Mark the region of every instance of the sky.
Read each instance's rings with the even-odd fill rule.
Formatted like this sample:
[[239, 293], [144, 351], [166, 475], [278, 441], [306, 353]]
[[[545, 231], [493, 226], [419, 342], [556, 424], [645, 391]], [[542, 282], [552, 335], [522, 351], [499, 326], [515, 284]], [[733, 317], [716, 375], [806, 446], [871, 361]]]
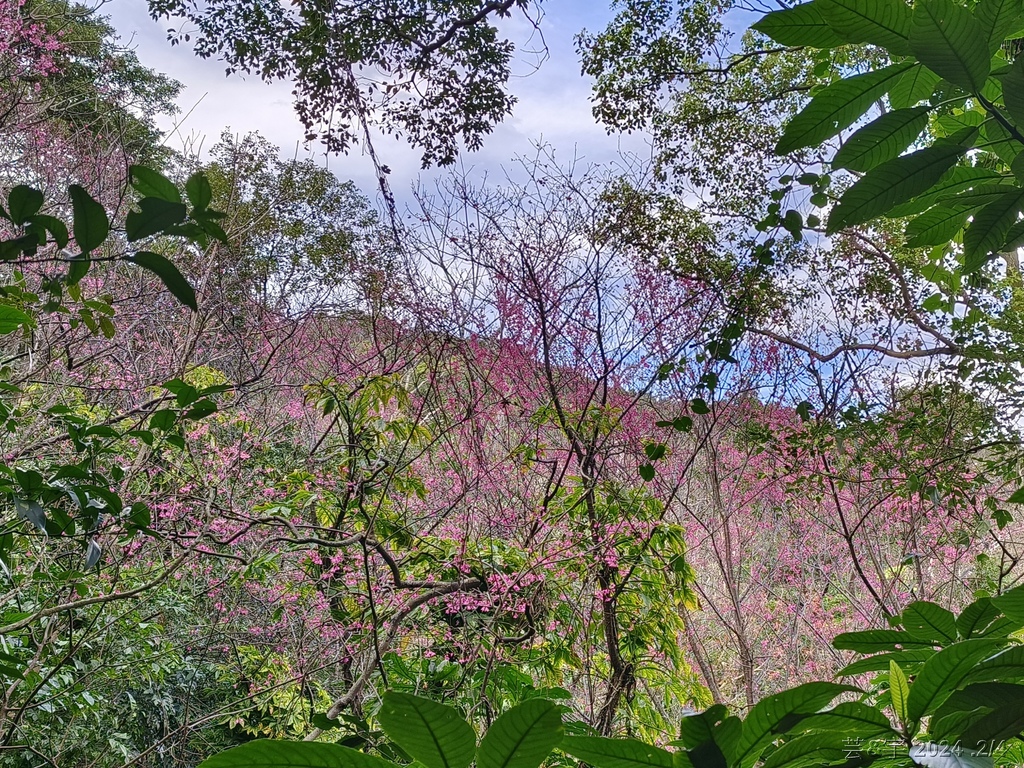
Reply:
[[[166, 38], [168, 23], [150, 20], [144, 0], [111, 0], [102, 8], [126, 45], [133, 47], [143, 64], [181, 82], [186, 86], [178, 101], [181, 112], [174, 123], [164, 118], [159, 123], [168, 133], [167, 143], [176, 150], [209, 150], [225, 128], [239, 134], [256, 131], [281, 148], [283, 157], [313, 158], [329, 167], [340, 179], [351, 179], [371, 197], [377, 188], [372, 161], [357, 147], [348, 155], [326, 157], [320, 145], [303, 146], [303, 131], [292, 107], [291, 86], [288, 82], [264, 83], [260, 78], [226, 74], [222, 62], [197, 58], [187, 46], [171, 47]], [[585, 164], [614, 162], [622, 151], [649, 155], [642, 136], [610, 136], [591, 118], [589, 81], [582, 77], [572, 38], [583, 28], [598, 32], [611, 16], [606, 2], [566, 0], [549, 4], [540, 25], [550, 57], [537, 70], [535, 56], [521, 54], [510, 87], [519, 100], [512, 115], [488, 137], [481, 151], [463, 154], [460, 163], [473, 180], [500, 180], [516, 155], [531, 155], [537, 142], [549, 144], [563, 163], [576, 158]], [[420, 172], [419, 154], [394, 138], [381, 136], [374, 145], [381, 162], [391, 168], [390, 183], [400, 204], [411, 199], [410, 189], [419, 181], [429, 184], [444, 171]], [[527, 38], [525, 20], [512, 20], [509, 35], [518, 42]]]

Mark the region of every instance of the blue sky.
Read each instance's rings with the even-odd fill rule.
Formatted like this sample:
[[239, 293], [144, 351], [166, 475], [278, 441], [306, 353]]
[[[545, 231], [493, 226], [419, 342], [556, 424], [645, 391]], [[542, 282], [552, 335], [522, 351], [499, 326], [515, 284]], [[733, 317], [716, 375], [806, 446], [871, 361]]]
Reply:
[[[103, 7], [124, 42], [134, 47], [143, 63], [182, 82], [187, 87], [179, 100], [183, 121], [167, 142], [178, 150], [189, 144], [209, 148], [226, 127], [237, 133], [257, 131], [282, 148], [282, 155], [305, 158], [311, 153], [343, 179], [351, 178], [368, 194], [376, 188], [371, 164], [358, 148], [348, 156], [324, 157], [322, 148], [315, 145], [308, 150], [301, 145], [302, 129], [293, 112], [289, 83], [266, 84], [254, 77], [226, 76], [221, 62], [198, 59], [188, 47], [171, 47], [165, 38], [168, 24], [151, 21], [142, 0], [113, 0]], [[518, 63], [511, 88], [520, 100], [511, 118], [497, 128], [479, 152], [466, 154], [461, 161], [473, 177], [500, 178], [515, 155], [532, 153], [533, 143], [542, 140], [556, 149], [556, 156], [568, 162], [575, 154], [585, 162], [613, 162], [621, 150], [642, 153], [647, 152], [643, 138], [610, 136], [592, 120], [589, 103], [590, 83], [581, 76], [572, 37], [584, 27], [594, 32], [602, 28], [611, 15], [607, 3], [574, 0], [547, 3], [541, 26], [550, 57], [536, 72], [529, 56]], [[382, 161], [392, 169], [391, 184], [398, 198], [405, 200], [412, 185], [420, 177], [419, 155], [391, 137], [382, 137], [374, 144]], [[518, 19], [509, 22], [512, 39], [524, 39], [526, 23]], [[166, 120], [161, 125], [167, 129], [172, 127]]]

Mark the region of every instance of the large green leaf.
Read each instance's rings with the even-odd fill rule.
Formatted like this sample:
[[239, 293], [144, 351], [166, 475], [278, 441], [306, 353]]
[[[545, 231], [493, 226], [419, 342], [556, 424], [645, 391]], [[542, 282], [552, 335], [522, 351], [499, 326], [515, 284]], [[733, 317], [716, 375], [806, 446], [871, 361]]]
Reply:
[[895, 651], [913, 648], [928, 648], [933, 647], [931, 643], [920, 641], [908, 632], [896, 630], [867, 630], [840, 634], [833, 639], [833, 646], [840, 650], [850, 650], [862, 653], [872, 653], [884, 651]]
[[941, 178], [939, 182], [924, 194], [917, 196], [913, 200], [895, 207], [884, 215], [890, 218], [898, 218], [913, 215], [924, 211], [940, 200], [968, 188], [988, 181], [997, 182], [1004, 177], [996, 172], [988, 169], [964, 166], [955, 166]]
[[139, 201], [139, 211], [130, 211], [126, 218], [126, 235], [130, 243], [143, 238], [157, 234], [184, 221], [187, 215], [187, 208], [183, 203], [171, 202], [155, 197], [147, 197]]
[[990, 683], [971, 686], [951, 696], [947, 702], [932, 718], [929, 727], [929, 734], [933, 739], [959, 743], [965, 748], [990, 751], [993, 745], [1008, 739], [1019, 737], [1024, 730], [1024, 686], [999, 683]]
[[991, 599], [994, 606], [1009, 618], [1024, 623], [1024, 585], [1013, 588], [998, 596]]
[[1014, 700], [992, 700], [995, 710], [974, 722], [960, 733], [960, 740], [968, 749], [986, 749], [990, 745], [999, 743], [1011, 738], [1019, 737], [1024, 731], [1024, 699], [1018, 698]]
[[954, 644], [939, 652], [926, 662], [916, 677], [908, 698], [907, 711], [910, 720], [916, 721], [936, 708], [954, 691], [958, 688], [979, 661], [993, 654], [998, 647], [998, 642], [985, 639], [973, 639]]
[[848, 734], [843, 732], [823, 733], [819, 732], [804, 735], [787, 742], [769, 756], [763, 764], [762, 768], [796, 768], [810, 764], [818, 766], [843, 763], [848, 752], [845, 742]]
[[932, 602], [926, 601], [916, 601], [908, 606], [901, 615], [901, 623], [906, 630], [917, 638], [939, 645], [955, 642], [958, 637], [954, 613]]
[[980, 184], [957, 194], [940, 198], [940, 204], [964, 207], [970, 210], [977, 210], [1002, 199], [1008, 192], [1012, 192], [1014, 187], [1008, 185], [991, 183], [992, 184]]
[[928, 734], [932, 741], [955, 739], [960, 733], [991, 712], [995, 702], [1011, 697], [1018, 697], [1024, 691], [1024, 687], [1008, 683], [976, 683], [954, 692], [929, 717]]
[[129, 168], [132, 186], [144, 197], [151, 197], [174, 203], [182, 203], [180, 192], [172, 182], [160, 173], [145, 166], [134, 165]]
[[864, 223], [882, 215], [897, 205], [907, 201], [927, 191], [936, 184], [966, 151], [964, 147], [954, 144], [937, 144], [913, 153], [888, 161], [873, 169], [845, 192], [829, 216], [827, 231], [832, 234], [843, 228]]
[[817, 2], [810, 2], [797, 5], [791, 8], [770, 12], [751, 27], [777, 42], [787, 46], [805, 46], [817, 48], [830, 48], [842, 45], [843, 41], [824, 20]]
[[974, 10], [974, 14], [980, 24], [988, 42], [990, 53], [995, 53], [999, 48], [1006, 35], [1019, 23], [1022, 12], [1022, 0], [979, 0]]
[[840, 732], [856, 731], [857, 735], [866, 739], [893, 735], [893, 730], [887, 716], [878, 710], [859, 702], [843, 702], [832, 708], [802, 719], [792, 730], [797, 731], [817, 731]]
[[930, 98], [941, 78], [929, 69], [920, 64], [916, 64], [896, 81], [889, 91], [889, 103], [894, 110], [916, 106], [920, 101], [926, 101]]
[[1005, 637], [1011, 632], [1024, 626], [1024, 616], [1015, 620], [1005, 616], [999, 607], [989, 598], [983, 597], [968, 605], [957, 618], [958, 631], [963, 638], [994, 636], [999, 637]]
[[188, 198], [194, 208], [200, 211], [205, 210], [209, 205], [212, 200], [213, 195], [211, 186], [206, 176], [201, 172], [195, 172], [186, 180], [185, 188]]
[[566, 736], [558, 747], [563, 751], [597, 768], [674, 768], [673, 755], [667, 751], [632, 739], [615, 739], [600, 737], [576, 737]]
[[211, 757], [199, 764], [198, 768], [397, 768], [393, 763], [342, 746], [324, 743], [283, 741], [260, 739], [227, 750]]
[[[29, 229], [43, 230], [48, 231], [58, 248], [64, 249], [67, 245], [69, 240], [69, 234], [66, 226], [61, 220], [49, 215], [43, 214], [37, 214], [32, 216], [29, 225]], [[40, 242], [44, 240], [44, 235], [40, 235]]]
[[958, 86], [972, 92], [978, 92], [983, 88], [990, 71], [990, 53], [985, 30], [966, 8], [951, 0], [917, 0], [914, 7], [909, 41], [911, 50], [918, 60], [937, 74]]
[[918, 648], [909, 650], [877, 654], [856, 660], [836, 673], [836, 677], [854, 676], [871, 672], [879, 672], [889, 669], [889, 661], [894, 660], [904, 668], [910, 670], [916, 665], [922, 664], [936, 652], [930, 648]]
[[908, 223], [905, 233], [907, 240], [907, 245], [914, 248], [933, 246], [947, 243], [963, 228], [972, 209], [966, 206], [935, 206]]
[[1024, 645], [1015, 645], [980, 662], [970, 671], [964, 681], [969, 683], [995, 681], [1005, 682], [1019, 680], [1024, 680]]
[[832, 163], [834, 167], [863, 172], [898, 156], [915, 141], [927, 125], [929, 108], [924, 106], [888, 112], [858, 130], [846, 141], [833, 158]]
[[733, 763], [744, 768], [755, 763], [764, 747], [774, 739], [782, 723], [793, 720], [794, 715], [808, 715], [816, 713], [842, 693], [857, 690], [853, 687], [826, 682], [811, 682], [764, 698], [753, 707], [743, 723], [742, 735], [736, 747]]
[[1024, 188], [1016, 188], [1003, 194], [1001, 198], [987, 205], [976, 214], [964, 234], [964, 273], [972, 273], [982, 268], [991, 253], [1000, 251], [1013, 224], [1017, 222], [1024, 203]]
[[42, 192], [26, 185], [17, 185], [10, 192], [8, 196], [8, 209], [10, 217], [14, 223], [20, 225], [25, 223], [39, 211], [42, 206], [44, 200]]
[[823, 16], [830, 27], [843, 39], [852, 43], [866, 43], [880, 46], [897, 55], [909, 53], [909, 37], [912, 15], [910, 7], [902, 0], [817, 0]]
[[680, 728], [680, 740], [687, 749], [692, 749], [714, 737], [715, 728], [727, 715], [727, 708], [721, 704], [717, 704], [701, 712], [687, 714], [682, 717]]
[[385, 695], [377, 717], [388, 736], [403, 749], [427, 768], [467, 768], [473, 760], [476, 750], [476, 741], [473, 729], [454, 708], [409, 694], [388, 691]]
[[88, 253], [94, 250], [105, 241], [109, 233], [109, 220], [103, 206], [91, 197], [86, 190], [77, 185], [69, 185], [69, 193], [72, 199], [73, 213], [73, 232], [76, 243], [83, 253]]
[[878, 70], [840, 80], [823, 89], [795, 116], [788, 122], [776, 148], [777, 154], [785, 154], [805, 147], [818, 145], [854, 123], [879, 99], [885, 94], [897, 79], [910, 69], [912, 63], [900, 63]]
[[26, 313], [20, 310], [10, 306], [0, 304], [0, 335], [6, 335], [15, 331], [24, 326], [26, 327], [31, 324], [31, 317]]
[[198, 309], [195, 291], [173, 263], [161, 255], [145, 251], [140, 251], [126, 259], [155, 274], [160, 279], [171, 294], [194, 311]]
[[537, 768], [547, 757], [551, 750], [562, 740], [563, 730], [560, 711], [552, 702], [536, 699], [527, 701], [507, 711], [493, 723], [482, 740], [478, 749], [476, 763], [477, 768]]
[[[742, 730], [742, 723], [738, 717], [728, 716], [726, 706], [718, 704], [702, 712], [686, 715], [682, 719], [680, 730], [680, 740], [672, 744], [676, 746], [682, 745], [687, 749], [686, 760], [690, 765], [701, 768], [727, 768], [730, 762], [726, 754], [731, 752], [738, 740]], [[686, 768], [678, 763], [681, 753], [676, 753], [677, 763], [676, 768]]]
[[1024, 127], [1024, 57], [1018, 57], [1002, 77], [1003, 87], [1003, 100], [1008, 112], [1018, 127]]
[[989, 120], [981, 125], [981, 138], [984, 140], [978, 143], [978, 148], [994, 154], [1010, 166], [1016, 158], [1024, 149], [1024, 145], [1019, 141], [1001, 124], [995, 120]]

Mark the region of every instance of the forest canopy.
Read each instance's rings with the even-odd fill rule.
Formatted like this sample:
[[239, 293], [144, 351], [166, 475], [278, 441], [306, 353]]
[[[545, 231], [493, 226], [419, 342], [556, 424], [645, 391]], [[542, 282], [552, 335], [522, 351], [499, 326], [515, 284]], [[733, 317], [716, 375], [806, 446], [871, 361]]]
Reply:
[[[289, 159], [259, 134], [226, 132], [201, 156], [170, 149], [161, 127], [184, 86], [148, 67], [96, 8], [52, 0], [0, 1], [0, 766], [456, 768], [771, 768], [905, 766], [990, 768], [1024, 763], [1024, 581], [1021, 516], [1024, 194], [1024, 4], [1019, 0], [819, 0], [779, 6], [690, 0], [616, 0], [602, 30], [579, 30], [574, 42], [597, 122], [613, 134], [640, 133], [652, 152], [611, 164], [566, 163], [545, 143], [493, 181], [456, 162], [515, 112], [510, 85], [525, 29], [541, 35], [553, 0], [304, 3], [150, 0], [149, 13], [170, 29], [169, 41], [236, 72], [290, 82], [306, 138], [332, 152], [367, 151], [380, 179], [377, 195], [309, 160]], [[399, 205], [376, 131], [396, 135], [445, 172]]]

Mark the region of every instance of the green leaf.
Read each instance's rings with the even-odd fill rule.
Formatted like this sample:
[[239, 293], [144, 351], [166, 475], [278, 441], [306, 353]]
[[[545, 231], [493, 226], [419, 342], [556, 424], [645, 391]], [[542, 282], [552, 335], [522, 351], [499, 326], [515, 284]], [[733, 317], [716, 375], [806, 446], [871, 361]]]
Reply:
[[1011, 252], [1019, 248], [1024, 247], [1024, 221], [1019, 221], [1008, 231], [1003, 248], [1003, 252]]
[[656, 475], [656, 471], [652, 464], [646, 463], [639, 466], [638, 472], [642, 479], [647, 482], [652, 481]]
[[31, 317], [26, 313], [13, 307], [4, 305], [0, 305], [0, 335], [6, 335], [15, 331], [24, 326], [29, 326], [31, 323]]
[[1017, 680], [1024, 680], [1024, 646], [1016, 645], [996, 654], [976, 664], [963, 681], [968, 683], [994, 681], [1005, 682]]
[[859, 702], [843, 702], [828, 710], [810, 716], [799, 721], [792, 730], [808, 732], [813, 731], [845, 732], [856, 731], [857, 735], [866, 739], [888, 736], [894, 733], [888, 718], [881, 711]]
[[473, 760], [476, 750], [476, 739], [473, 729], [454, 708], [409, 694], [388, 691], [385, 695], [377, 716], [383, 729], [392, 740], [427, 768], [467, 768]]
[[198, 768], [396, 768], [394, 763], [342, 746], [325, 743], [294, 741], [282, 741], [258, 739], [227, 750], [211, 757], [199, 764]]
[[988, 42], [990, 54], [994, 54], [998, 49], [1006, 36], [1020, 20], [1022, 13], [1022, 5], [1021, 0], [979, 0], [974, 9], [974, 14], [979, 23]]
[[912, 107], [923, 101], [927, 101], [933, 93], [941, 78], [923, 65], [917, 64], [899, 78], [889, 91], [889, 100], [891, 108], [898, 109]]
[[196, 172], [191, 175], [186, 182], [185, 187], [186, 194], [193, 207], [200, 211], [206, 210], [212, 200], [212, 190], [209, 182], [205, 175], [201, 172]]
[[150, 420], [150, 428], [154, 429], [167, 430], [171, 429], [174, 425], [177, 419], [177, 414], [172, 409], [162, 409], [154, 413]]
[[946, 609], [932, 602], [926, 601], [917, 601], [909, 605], [901, 615], [901, 625], [913, 636], [918, 639], [928, 641], [937, 645], [942, 645], [955, 642], [958, 636], [954, 614]]
[[140, 211], [130, 211], [126, 218], [126, 232], [128, 241], [133, 242], [143, 238], [157, 234], [184, 221], [187, 215], [187, 207], [182, 203], [171, 202], [155, 197], [147, 197], [139, 201]]
[[683, 432], [689, 432], [692, 428], [693, 422], [691, 418], [686, 416], [682, 416], [675, 418], [672, 422], [672, 426], [675, 430]]
[[937, 184], [926, 193], [918, 196], [911, 201], [897, 206], [884, 215], [889, 218], [898, 218], [921, 213], [941, 199], [955, 193], [986, 181], [998, 182], [1003, 176], [991, 170], [980, 168], [964, 166], [955, 166], [943, 176]]
[[178, 300], [194, 311], [198, 308], [194, 289], [182, 275], [172, 262], [158, 254], [145, 251], [141, 251], [126, 259], [155, 274]]
[[960, 734], [960, 740], [966, 748], [985, 750], [991, 745], [999, 743], [1011, 738], [1018, 738], [1024, 731], [1024, 699], [1019, 695], [1013, 700], [1002, 699], [991, 700], [995, 710], [973, 723]]
[[840, 80], [823, 89], [794, 117], [787, 123], [784, 132], [775, 149], [777, 154], [786, 154], [805, 147], [818, 145], [853, 124], [879, 99], [885, 94], [897, 79], [910, 69], [911, 63], [901, 63], [878, 70]]
[[948, 739], [956, 740], [960, 733], [982, 718], [991, 711], [994, 702], [1011, 698], [1019, 698], [1024, 691], [1024, 687], [1008, 683], [979, 683], [970, 685], [951, 694], [941, 706], [936, 709], [929, 719], [928, 734], [931, 741], [938, 741]]
[[808, 715], [816, 713], [843, 692], [859, 690], [853, 687], [827, 682], [811, 682], [764, 698], [753, 707], [743, 723], [742, 735], [737, 746], [733, 764], [746, 768], [756, 762], [762, 751], [777, 735], [781, 725], [796, 715]]
[[969, 274], [982, 268], [987, 261], [990, 253], [1000, 251], [1013, 224], [1017, 222], [1024, 203], [1024, 188], [1016, 188], [1003, 194], [1001, 198], [987, 205], [976, 214], [964, 233], [964, 272]]
[[972, 209], [967, 206], [936, 206], [910, 221], [906, 227], [905, 234], [908, 247], [916, 248], [939, 245], [947, 243], [961, 230], [966, 223]]
[[883, 653], [856, 660], [836, 673], [836, 677], [854, 676], [871, 672], [877, 672], [888, 670], [890, 660], [895, 661], [908, 670], [912, 670], [916, 665], [920, 665], [933, 655], [935, 650], [921, 648], [901, 651]]
[[223, 243], [228, 243], [228, 236], [221, 226], [212, 220], [198, 217], [197, 222], [202, 231], [217, 240]]
[[752, 25], [753, 29], [765, 35], [781, 45], [790, 46], [805, 46], [817, 48], [831, 48], [841, 46], [844, 42], [825, 21], [817, 2], [806, 2], [787, 9], [771, 12]]
[[848, 751], [845, 742], [849, 734], [840, 732], [824, 733], [819, 732], [801, 736], [785, 743], [765, 760], [762, 768], [780, 768], [784, 766], [800, 766], [804, 765], [825, 766], [843, 763]]
[[827, 230], [830, 235], [844, 228], [864, 223], [931, 189], [967, 150], [963, 147], [955, 144], [937, 144], [881, 164], [859, 180], [844, 193], [838, 204], [830, 213]]
[[1024, 626], [1024, 619], [1016, 621], [1004, 616], [1002, 612], [990, 598], [984, 597], [975, 601], [965, 608], [957, 618], [957, 627], [960, 634], [965, 640], [974, 637], [986, 637], [990, 636], [1005, 637], [1010, 633]]
[[644, 451], [648, 459], [655, 461], [662, 459], [666, 455], [667, 447], [664, 443], [648, 443], [644, 445]]
[[25, 185], [18, 185], [11, 190], [8, 197], [8, 206], [10, 218], [15, 224], [20, 225], [25, 223], [41, 209], [44, 200], [42, 192]]
[[898, 721], [902, 724], [908, 724], [908, 707], [909, 687], [907, 679], [899, 665], [894, 661], [890, 660], [889, 671], [889, 680], [890, 696], [894, 712]]
[[927, 125], [930, 108], [924, 106], [888, 112], [856, 131], [842, 146], [832, 160], [833, 167], [859, 171], [867, 171], [881, 163], [897, 157], [916, 140]]
[[717, 704], [701, 712], [686, 714], [682, 717], [680, 729], [680, 740], [685, 747], [691, 750], [714, 738], [715, 728], [727, 715], [727, 708], [722, 704]]
[[134, 165], [129, 168], [132, 186], [144, 197], [156, 198], [171, 203], [181, 203], [182, 201], [180, 193], [176, 185], [160, 173], [147, 167]]
[[917, 0], [914, 7], [909, 40], [911, 50], [918, 60], [941, 77], [970, 92], [978, 92], [984, 87], [990, 71], [991, 54], [988, 48], [986, 31], [967, 9], [951, 0]]
[[1024, 181], [1024, 152], [1021, 152], [1015, 157], [1011, 163], [1011, 171], [1018, 183]]
[[42, 228], [50, 233], [58, 248], [64, 249], [67, 245], [69, 240], [69, 234], [66, 226], [61, 220], [49, 215], [41, 214], [37, 214], [31, 217], [31, 226]]
[[88, 272], [91, 265], [91, 261], [87, 256], [83, 256], [70, 260], [67, 274], [65, 280], [66, 284], [70, 286], [74, 286], [83, 279]]
[[476, 763], [477, 768], [538, 768], [551, 751], [562, 740], [563, 732], [560, 710], [551, 702], [534, 698], [507, 711], [493, 723], [482, 740], [478, 749]]
[[1007, 72], [1002, 76], [1003, 88], [1003, 99], [1008, 113], [1018, 127], [1024, 127], [1024, 58], [1018, 57]]
[[197, 402], [194, 406], [184, 413], [183, 418], [187, 420], [196, 420], [201, 419], [217, 411], [217, 404], [213, 401], [208, 399], [204, 399]]
[[997, 183], [976, 185], [970, 189], [955, 195], [941, 198], [940, 203], [963, 207], [973, 210], [977, 210], [1002, 199], [1007, 192], [1013, 191], [1015, 187]]
[[927, 661], [917, 675], [907, 703], [907, 712], [910, 719], [915, 722], [925, 715], [930, 713], [961, 685], [976, 663], [994, 653], [998, 647], [997, 641], [983, 639], [973, 639], [954, 644], [940, 651]]
[[[1002, 125], [994, 120], [984, 122], [980, 127], [982, 140], [977, 147], [995, 155], [1009, 166], [1024, 149], [1024, 145], [1020, 142]], [[1009, 181], [1013, 180], [1009, 177], [1005, 177]]]
[[109, 220], [102, 206], [96, 201], [81, 187], [77, 185], [71, 185], [68, 190], [72, 200], [73, 212], [73, 232], [76, 243], [83, 253], [88, 253], [99, 247], [106, 239], [109, 233]]
[[831, 28], [846, 41], [853, 43], [865, 43], [880, 46], [897, 55], [909, 54], [909, 37], [912, 15], [910, 7], [902, 0], [818, 0], [822, 16]]
[[932, 644], [918, 639], [907, 632], [895, 630], [867, 630], [841, 634], [835, 637], [832, 644], [837, 650], [850, 650], [862, 653], [873, 653], [883, 651], [895, 651], [914, 648], [931, 648]]
[[558, 747], [569, 754], [596, 768], [674, 768], [673, 755], [667, 751], [633, 739], [615, 739], [600, 737], [576, 737], [566, 736]]
[[[1024, 585], [1014, 588], [998, 596], [991, 599], [996, 608], [1006, 615], [1010, 619], [1024, 623]], [[1016, 495], [1011, 496], [1011, 502]]]

